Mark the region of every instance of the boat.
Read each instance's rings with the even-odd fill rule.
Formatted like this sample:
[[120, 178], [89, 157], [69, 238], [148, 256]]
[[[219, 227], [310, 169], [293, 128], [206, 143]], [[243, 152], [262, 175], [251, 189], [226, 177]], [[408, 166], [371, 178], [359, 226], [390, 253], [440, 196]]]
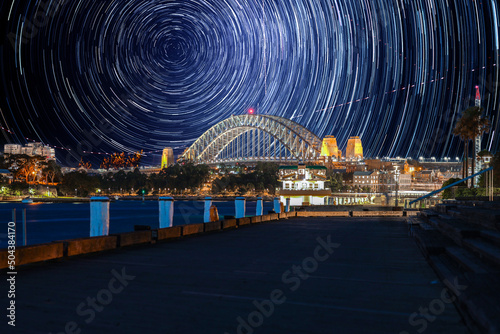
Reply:
[[25, 198], [22, 200], [22, 203], [27, 204], [31, 204], [33, 203], [33, 199], [32, 199], [29, 197]]

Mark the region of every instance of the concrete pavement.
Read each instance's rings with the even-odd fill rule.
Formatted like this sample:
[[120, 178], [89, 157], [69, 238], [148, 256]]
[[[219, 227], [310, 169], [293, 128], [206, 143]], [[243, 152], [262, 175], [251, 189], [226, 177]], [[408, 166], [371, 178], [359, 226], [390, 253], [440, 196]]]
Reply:
[[[469, 333], [442, 285], [407, 232], [407, 227], [402, 218], [294, 218], [286, 220], [194, 237], [161, 244], [121, 249], [105, 253], [19, 268], [16, 285], [16, 328], [12, 331], [3, 315], [2, 333], [251, 333]], [[2, 279], [1, 294], [9, 289]]]

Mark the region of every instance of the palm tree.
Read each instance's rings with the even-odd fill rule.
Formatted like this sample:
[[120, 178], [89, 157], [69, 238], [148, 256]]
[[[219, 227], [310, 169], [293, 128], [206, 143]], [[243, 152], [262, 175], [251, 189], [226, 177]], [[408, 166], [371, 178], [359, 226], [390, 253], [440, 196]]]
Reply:
[[[468, 168], [469, 142], [474, 141], [476, 137], [481, 136], [485, 132], [489, 131], [490, 121], [482, 116], [483, 111], [482, 107], [475, 107], [471, 107], [465, 110], [461, 118], [457, 123], [453, 133], [464, 141], [464, 163], [463, 174], [464, 178], [468, 177]], [[473, 145], [472, 172], [474, 174], [476, 154], [479, 152], [475, 152], [475, 145]], [[474, 178], [471, 183], [474, 187]]]

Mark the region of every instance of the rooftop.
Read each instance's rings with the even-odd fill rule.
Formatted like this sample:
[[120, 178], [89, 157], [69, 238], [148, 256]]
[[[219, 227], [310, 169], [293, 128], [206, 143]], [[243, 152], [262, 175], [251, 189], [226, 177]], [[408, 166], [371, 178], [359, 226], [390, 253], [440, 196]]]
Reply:
[[[313, 165], [315, 166], [306, 166], [304, 167], [308, 169], [321, 170], [327, 170], [327, 167], [323, 166], [317, 166]], [[282, 170], [297, 170], [298, 168], [298, 166], [296, 165], [292, 166], [280, 166], [279, 169]]]

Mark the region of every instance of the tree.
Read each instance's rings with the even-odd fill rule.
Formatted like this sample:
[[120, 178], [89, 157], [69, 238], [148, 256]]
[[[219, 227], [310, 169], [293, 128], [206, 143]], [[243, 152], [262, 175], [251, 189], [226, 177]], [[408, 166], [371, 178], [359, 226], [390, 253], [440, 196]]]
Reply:
[[88, 170], [92, 169], [92, 164], [89, 162], [84, 162], [83, 159], [82, 157], [79, 163], [79, 166], [78, 167], [83, 169]]
[[86, 196], [92, 193], [101, 186], [99, 177], [95, 176], [90, 176], [84, 171], [76, 171], [64, 175], [63, 182], [61, 186], [61, 190], [66, 194], [74, 194], [76, 188], [79, 196]]
[[[489, 131], [490, 124], [488, 119], [482, 117], [483, 109], [479, 107], [470, 107], [464, 111], [462, 116], [457, 123], [453, 133], [464, 141], [464, 161], [463, 176], [464, 178], [468, 177], [468, 168], [469, 142], [475, 140], [475, 138]], [[472, 173], [474, 173], [476, 154], [475, 149], [475, 145], [473, 145]], [[474, 186], [474, 179], [472, 179], [471, 185]]]
[[46, 167], [47, 163], [43, 157], [38, 156], [28, 157], [26, 158], [22, 156], [16, 161], [16, 165], [19, 167], [15, 173], [16, 179], [23, 179], [24, 182], [28, 183], [37, 183], [42, 171]]
[[42, 171], [43, 175], [45, 176], [46, 182], [48, 185], [50, 179], [50, 183], [54, 183], [55, 179], [60, 180], [62, 179], [62, 175], [61, 168], [54, 160], [50, 160], [47, 164]]
[[[442, 196], [443, 199], [449, 199], [453, 198], [453, 193], [451, 188], [450, 188], [443, 191]], [[461, 179], [455, 178], [451, 178], [443, 183], [443, 188], [456, 182], [460, 180]]]
[[328, 183], [331, 189], [331, 191], [335, 193], [341, 191], [341, 190], [343, 186], [343, 174], [338, 172], [334, 173], [333, 170], [328, 170], [327, 173]]

